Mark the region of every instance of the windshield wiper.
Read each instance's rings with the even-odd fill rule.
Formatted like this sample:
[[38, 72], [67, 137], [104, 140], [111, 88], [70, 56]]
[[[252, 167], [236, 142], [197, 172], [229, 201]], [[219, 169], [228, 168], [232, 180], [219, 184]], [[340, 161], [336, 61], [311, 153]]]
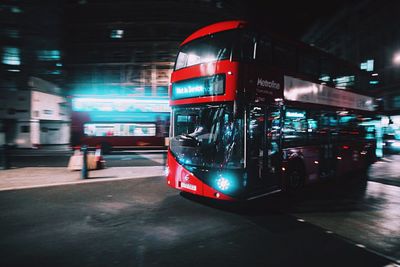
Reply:
[[177, 139], [180, 141], [182, 146], [184, 146], [195, 147], [200, 145], [200, 141], [195, 137], [188, 134], [180, 134]]
[[189, 134], [182, 134], [181, 137], [183, 137], [185, 139], [189, 139], [197, 141], [197, 138], [193, 136], [192, 136]]

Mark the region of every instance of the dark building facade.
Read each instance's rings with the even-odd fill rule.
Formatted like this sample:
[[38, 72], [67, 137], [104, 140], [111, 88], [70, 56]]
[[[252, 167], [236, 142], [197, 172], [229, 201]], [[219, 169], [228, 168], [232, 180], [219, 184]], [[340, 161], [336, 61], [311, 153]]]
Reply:
[[372, 67], [373, 62], [373, 70], [370, 70], [370, 86], [369, 90], [376, 95], [383, 97], [385, 111], [389, 114], [400, 114], [400, 63], [400, 59], [396, 59], [400, 50], [400, 30], [399, 32], [400, 18], [397, 13], [400, 9], [400, 1], [395, 1], [365, 0], [350, 2], [346, 5], [338, 12], [333, 15], [321, 19], [301, 38], [306, 42], [352, 62], [366, 68]]
[[1, 70], [2, 75], [1, 84], [2, 89], [9, 90], [24, 90], [29, 76], [34, 76], [60, 85], [63, 81], [62, 64], [63, 61], [61, 48], [62, 34], [62, 17], [63, 13], [62, 8], [61, 1], [55, 1], [45, 0], [40, 2], [27, 0], [19, 1], [11, 0], [1, 1], [0, 8], [0, 35], [1, 59]]
[[[61, 87], [64, 81], [63, 71], [62, 30], [63, 12], [61, 0], [46, 0], [42, 1], [24, 0], [5, 0], [0, 2], [0, 88], [1, 92], [0, 99], [0, 144], [6, 143], [23, 147], [29, 147], [41, 144], [56, 144], [61, 140], [69, 140], [68, 130], [69, 124], [68, 112]], [[51, 134], [47, 129], [52, 129]], [[52, 103], [48, 103], [49, 99]]]
[[167, 97], [169, 78], [175, 59], [179, 43], [189, 34], [201, 26], [214, 22], [233, 18], [237, 18], [239, 9], [237, 1], [227, 1], [205, 0], [170, 1], [142, 0], [130, 1], [118, 0], [114, 1], [96, 0], [74, 0], [67, 2], [66, 7], [67, 16], [66, 61], [66, 69], [68, 73], [68, 87], [71, 95], [103, 95], [153, 97]]

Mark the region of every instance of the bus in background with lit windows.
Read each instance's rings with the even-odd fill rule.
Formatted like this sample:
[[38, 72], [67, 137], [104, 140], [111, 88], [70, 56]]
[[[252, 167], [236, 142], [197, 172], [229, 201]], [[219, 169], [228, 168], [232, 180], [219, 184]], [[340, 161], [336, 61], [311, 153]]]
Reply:
[[74, 97], [72, 101], [71, 128], [71, 145], [74, 146], [86, 145], [90, 147], [100, 146], [105, 153], [109, 152], [113, 149], [156, 149], [165, 148], [165, 139], [168, 135], [170, 118], [170, 110], [167, 99], [132, 98], [78, 97]]
[[206, 197], [224, 200], [249, 200], [284, 190], [295, 191], [307, 184], [356, 171], [365, 170], [375, 159], [375, 142], [373, 129], [366, 126], [374, 115], [374, 99], [368, 96], [357, 94], [345, 88], [356, 89], [363, 84], [358, 75], [358, 70], [320, 51], [301, 43], [287, 41], [257, 30], [242, 21], [226, 21], [207, 26], [191, 34], [180, 46], [169, 89], [171, 116], [170, 143], [167, 160], [166, 179], [168, 185], [179, 190]]

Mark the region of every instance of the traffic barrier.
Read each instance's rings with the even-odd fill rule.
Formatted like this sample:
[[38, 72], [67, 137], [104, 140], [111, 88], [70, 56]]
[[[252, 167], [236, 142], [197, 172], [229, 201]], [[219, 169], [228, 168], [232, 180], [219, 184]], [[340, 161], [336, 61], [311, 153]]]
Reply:
[[[105, 160], [101, 154], [101, 150], [96, 150], [96, 152], [91, 151], [90, 153], [87, 148], [86, 150], [87, 153], [86, 158], [86, 166], [88, 171], [91, 170], [95, 170], [100, 168], [104, 168], [105, 164]], [[77, 146], [75, 147], [74, 148], [74, 152], [72, 156], [70, 158], [68, 165], [68, 169], [72, 171], [82, 171], [83, 163], [84, 159], [83, 158], [83, 147]]]
[[105, 162], [104, 158], [102, 154], [102, 149], [100, 145], [97, 145], [96, 148], [95, 153], [96, 169], [101, 169], [105, 168]]

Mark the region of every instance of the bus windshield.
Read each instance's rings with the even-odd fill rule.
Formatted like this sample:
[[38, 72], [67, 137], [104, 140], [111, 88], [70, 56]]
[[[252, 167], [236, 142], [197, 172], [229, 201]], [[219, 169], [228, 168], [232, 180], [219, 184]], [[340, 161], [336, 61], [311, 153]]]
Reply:
[[212, 168], [241, 168], [243, 161], [243, 119], [233, 119], [233, 110], [232, 105], [204, 105], [190, 108], [181, 108], [177, 107], [173, 109], [173, 135], [170, 145], [170, 150], [181, 164], [185, 166], [192, 166]]
[[211, 62], [226, 59], [230, 57], [232, 49], [232, 44], [234, 43], [236, 31], [224, 31], [207, 36], [193, 41], [186, 44], [181, 47], [176, 60], [175, 70], [178, 70], [187, 67], [203, 63]]

